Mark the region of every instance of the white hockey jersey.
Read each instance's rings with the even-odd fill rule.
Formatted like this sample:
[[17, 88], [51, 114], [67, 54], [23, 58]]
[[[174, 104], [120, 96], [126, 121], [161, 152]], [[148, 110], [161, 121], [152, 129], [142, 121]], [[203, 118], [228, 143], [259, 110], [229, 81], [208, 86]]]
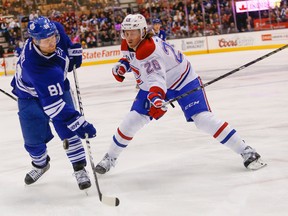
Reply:
[[121, 46], [121, 50], [123, 54], [123, 58], [121, 59], [126, 59], [128, 61], [136, 79], [137, 83], [142, 90], [147, 91], [152, 87], [159, 87], [166, 93], [168, 89], [175, 90], [179, 90], [198, 76], [192, 68], [190, 63], [185, 56], [179, 51], [174, 49], [171, 45], [155, 36], [153, 38], [147, 39], [142, 40], [136, 50], [136, 52], [131, 49], [129, 49], [126, 40], [123, 40]]

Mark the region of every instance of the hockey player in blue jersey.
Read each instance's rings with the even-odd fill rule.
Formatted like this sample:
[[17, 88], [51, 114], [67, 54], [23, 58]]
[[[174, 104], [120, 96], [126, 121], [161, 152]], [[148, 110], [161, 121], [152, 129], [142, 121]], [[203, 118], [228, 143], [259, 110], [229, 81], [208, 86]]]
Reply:
[[153, 27], [152, 27], [155, 34], [157, 36], [163, 40], [164, 41], [166, 41], [166, 33], [165, 31], [161, 29], [161, 25], [162, 23], [160, 19], [153, 19], [152, 21]]
[[84, 139], [87, 133], [89, 138], [96, 137], [96, 130], [93, 125], [87, 122], [84, 117], [75, 109], [70, 91], [70, 86], [69, 81], [66, 76], [68, 72], [72, 71], [74, 66], [80, 67], [82, 60], [82, 49], [80, 44], [72, 44], [65, 32], [63, 27], [59, 23], [50, 21], [47, 17], [39, 17], [28, 23], [28, 32], [30, 37], [26, 41], [18, 61], [16, 68], [16, 72], [11, 84], [13, 88], [13, 92], [18, 98], [19, 118], [24, 140], [24, 147], [29, 154], [32, 160], [32, 170], [26, 174], [24, 182], [28, 185], [37, 181], [50, 167], [50, 158], [47, 152], [47, 144], [53, 137], [49, 123], [51, 118], [55, 129], [61, 140], [68, 140], [69, 146], [66, 153], [74, 169], [74, 175], [81, 190], [89, 188], [91, 184], [89, 177], [85, 169], [86, 163], [85, 151], [80, 138]]

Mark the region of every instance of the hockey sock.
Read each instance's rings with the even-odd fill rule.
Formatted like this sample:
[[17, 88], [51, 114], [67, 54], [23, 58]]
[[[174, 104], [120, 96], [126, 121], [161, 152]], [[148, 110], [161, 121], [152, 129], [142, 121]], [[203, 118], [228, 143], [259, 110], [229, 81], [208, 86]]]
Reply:
[[42, 167], [46, 166], [47, 162], [47, 157], [48, 157], [46, 144], [44, 143], [37, 145], [29, 145], [25, 144], [24, 146], [26, 150], [29, 154], [31, 158], [32, 162], [32, 164], [36, 167]]
[[197, 128], [209, 134], [219, 141], [222, 144], [226, 146], [231, 149], [238, 154], [242, 153], [247, 145], [245, 143], [241, 138], [235, 129], [231, 128], [229, 124], [215, 117], [213, 113], [209, 112], [201, 112], [201, 113], [194, 115], [192, 118], [194, 121]]
[[30, 158], [31, 156], [33, 166], [38, 167], [36, 168], [44, 167], [48, 164], [46, 163], [50, 160], [47, 160], [48, 154], [47, 156], [47, 151], [44, 152], [44, 153], [38, 156], [33, 156], [35, 155], [30, 154]]
[[117, 129], [116, 133], [114, 134], [112, 142], [108, 151], [109, 156], [113, 158], [117, 158], [122, 151], [124, 149], [125, 149], [130, 142], [133, 138], [136, 133], [142, 128], [144, 127], [144, 125], [150, 122], [150, 118], [148, 116], [142, 115], [138, 113], [135, 111], [130, 111], [126, 116], [120, 125]]
[[78, 136], [74, 136], [67, 139], [69, 143], [69, 147], [66, 151], [66, 153], [71, 163], [74, 164], [78, 162], [85, 161], [86, 159], [85, 155], [85, 151], [82, 143], [79, 137]]

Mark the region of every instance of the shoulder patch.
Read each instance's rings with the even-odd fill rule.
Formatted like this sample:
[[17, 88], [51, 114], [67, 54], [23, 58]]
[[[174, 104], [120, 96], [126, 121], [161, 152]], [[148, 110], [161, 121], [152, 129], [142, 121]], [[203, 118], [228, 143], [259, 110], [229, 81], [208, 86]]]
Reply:
[[144, 39], [140, 44], [136, 51], [136, 58], [140, 60], [147, 58], [149, 56], [155, 51], [156, 47], [156, 46], [152, 38], [148, 39]]
[[128, 51], [128, 45], [125, 39], [124, 38], [121, 42], [121, 51]]

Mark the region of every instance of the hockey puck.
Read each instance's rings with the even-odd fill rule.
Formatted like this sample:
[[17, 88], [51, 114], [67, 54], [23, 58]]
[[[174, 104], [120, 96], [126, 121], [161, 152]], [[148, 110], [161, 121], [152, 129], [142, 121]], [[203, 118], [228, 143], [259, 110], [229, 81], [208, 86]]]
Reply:
[[69, 143], [67, 139], [64, 139], [63, 142], [63, 147], [66, 151], [69, 147]]

